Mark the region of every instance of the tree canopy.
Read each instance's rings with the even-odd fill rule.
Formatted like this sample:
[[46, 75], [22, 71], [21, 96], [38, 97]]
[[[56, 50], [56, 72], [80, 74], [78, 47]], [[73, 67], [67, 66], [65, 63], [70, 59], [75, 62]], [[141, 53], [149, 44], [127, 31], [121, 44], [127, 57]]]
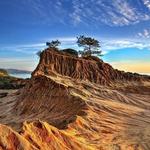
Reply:
[[61, 50], [64, 52], [75, 56], [78, 57], [78, 52], [76, 50], [69, 48]]
[[61, 43], [60, 41], [56, 40], [55, 41], [47, 42], [46, 41], [46, 46], [48, 46], [50, 48], [54, 48], [58, 47]]
[[90, 37], [85, 37], [84, 35], [80, 35], [82, 36], [77, 37], [77, 43], [79, 47], [84, 47], [84, 50], [83, 51], [79, 51], [79, 53], [83, 55], [90, 56], [92, 54], [96, 54], [101, 55], [101, 51], [99, 50], [100, 46], [100, 45], [99, 41], [95, 39]]
[[[101, 56], [103, 55], [101, 54], [102, 52], [100, 49], [100, 42], [96, 39], [91, 37], [87, 37], [83, 35], [82, 35], [78, 37], [77, 38], [77, 43], [79, 47], [83, 47], [83, 49], [84, 50], [80, 51], [81, 50], [77, 51], [73, 49], [67, 48], [61, 51], [74, 55], [74, 56], [78, 56], [78, 54], [81, 54], [81, 56], [86, 56], [84, 57], [91, 56], [93, 54], [95, 54]], [[53, 40], [50, 42], [46, 42], [46, 46], [50, 47], [49, 48], [53, 48], [57, 50], [59, 49], [57, 47], [62, 43], [58, 40]], [[36, 53], [40, 58], [41, 52], [41, 51], [39, 51]], [[50, 49], [46, 49], [48, 50]]]

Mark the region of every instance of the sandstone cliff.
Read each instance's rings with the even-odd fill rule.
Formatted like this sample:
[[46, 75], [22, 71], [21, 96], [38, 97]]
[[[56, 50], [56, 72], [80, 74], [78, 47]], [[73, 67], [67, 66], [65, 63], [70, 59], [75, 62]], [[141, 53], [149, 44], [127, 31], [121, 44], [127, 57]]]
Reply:
[[115, 69], [113, 69], [113, 67], [107, 63], [105, 63], [101, 60], [95, 57], [88, 57], [84, 58], [82, 57], [78, 58], [73, 56], [67, 55], [68, 54], [62, 52], [55, 49], [46, 49], [46, 50], [42, 52], [40, 61], [36, 69], [35, 70], [32, 74], [32, 76], [43, 75], [50, 75], [53, 73], [57, 73], [63, 76], [67, 76], [75, 79], [84, 80], [88, 80], [92, 82], [104, 85], [106, 85], [114, 81], [118, 80], [123, 81], [123, 80], [128, 81], [139, 81], [146, 80], [150, 77], [137, 74], [129, 73], [130, 72], [126, 73], [124, 71], [120, 71]]

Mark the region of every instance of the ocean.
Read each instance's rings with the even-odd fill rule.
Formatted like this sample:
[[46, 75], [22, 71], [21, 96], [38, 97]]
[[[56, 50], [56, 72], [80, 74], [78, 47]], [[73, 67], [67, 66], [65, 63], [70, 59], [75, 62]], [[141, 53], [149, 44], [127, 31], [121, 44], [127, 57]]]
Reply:
[[[31, 76], [31, 74], [21, 74], [17, 73], [19, 74], [9, 74], [12, 76], [25, 79], [28, 78], [32, 77]], [[150, 73], [141, 73], [139, 74], [146, 75], [150, 75]]]
[[17, 73], [19, 74], [10, 74], [10, 76], [21, 78], [26, 79], [26, 78], [30, 78], [31, 76], [31, 74], [21, 74]]

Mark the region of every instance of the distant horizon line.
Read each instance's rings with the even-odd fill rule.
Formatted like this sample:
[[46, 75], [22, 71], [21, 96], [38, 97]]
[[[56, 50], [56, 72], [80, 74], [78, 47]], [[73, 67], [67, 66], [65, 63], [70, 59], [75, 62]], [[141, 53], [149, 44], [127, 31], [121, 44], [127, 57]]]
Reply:
[[[0, 68], [0, 69], [4, 69], [8, 70], [9, 69], [21, 71], [26, 71], [31, 73], [24, 73], [26, 74], [30, 74], [35, 70], [33, 69], [34, 70], [22, 69], [8, 68]], [[142, 72], [136, 72], [132, 71], [134, 72], [130, 71], [124, 71], [127, 72], [136, 73], [142, 75], [150, 75], [150, 72], [144, 72], [146, 73]], [[19, 74], [18, 72], [17, 74]]]

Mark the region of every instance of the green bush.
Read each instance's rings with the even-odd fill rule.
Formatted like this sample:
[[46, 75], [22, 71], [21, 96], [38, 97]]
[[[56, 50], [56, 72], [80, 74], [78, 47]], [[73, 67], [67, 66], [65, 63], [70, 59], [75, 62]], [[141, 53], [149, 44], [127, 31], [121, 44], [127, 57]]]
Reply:
[[68, 48], [69, 49], [63, 49], [62, 51], [64, 52], [72, 55], [78, 57], [78, 52], [76, 50]]

